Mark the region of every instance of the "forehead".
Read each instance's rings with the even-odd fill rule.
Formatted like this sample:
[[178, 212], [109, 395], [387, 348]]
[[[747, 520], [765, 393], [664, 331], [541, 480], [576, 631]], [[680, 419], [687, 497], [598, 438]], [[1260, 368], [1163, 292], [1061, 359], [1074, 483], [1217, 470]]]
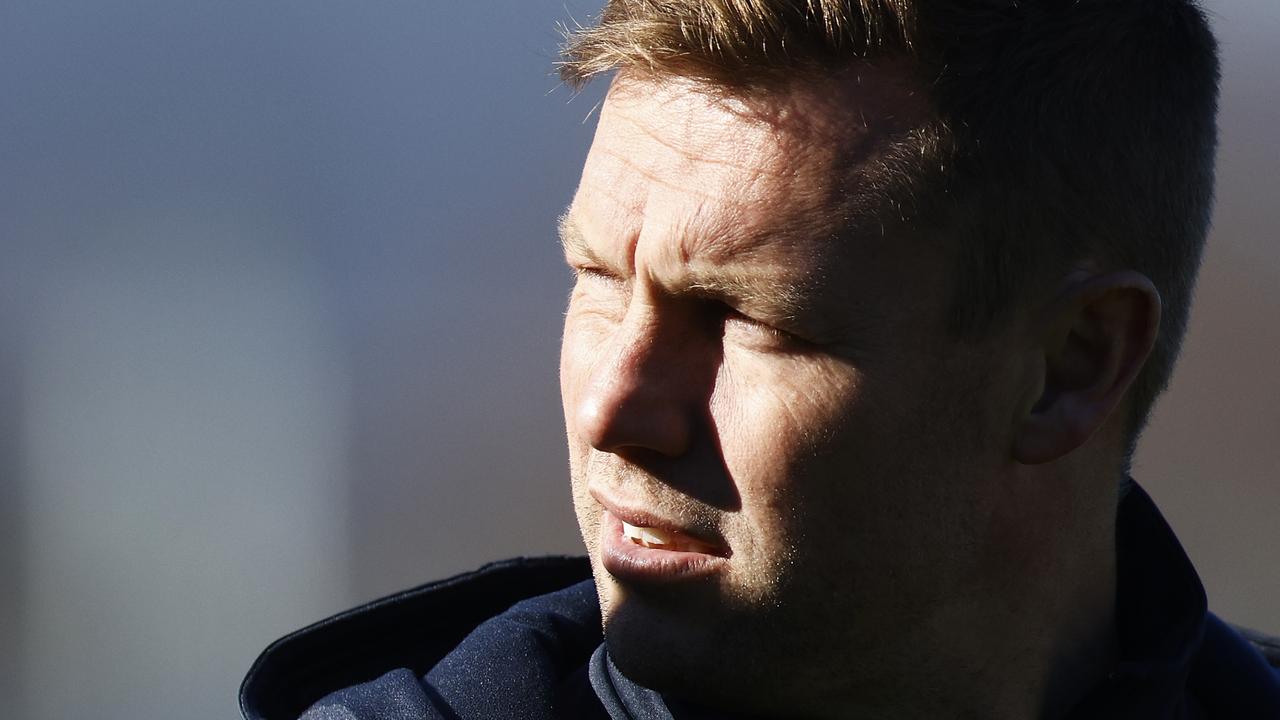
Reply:
[[824, 274], [840, 273], [842, 260], [884, 250], [883, 243], [864, 243], [843, 233], [858, 211], [850, 201], [872, 159], [890, 138], [922, 123], [928, 109], [900, 68], [864, 65], [818, 80], [808, 80], [753, 93], [725, 91], [685, 78], [652, 79], [623, 76], [611, 87], [567, 222], [571, 253], [575, 237], [591, 257], [627, 270], [643, 264], [658, 268], [707, 269], [728, 265], [762, 276], [797, 276], [820, 268]]
[[792, 94], [748, 101], [679, 79], [659, 82], [629, 80], [616, 83], [605, 101], [596, 138], [587, 160], [571, 215], [587, 236], [603, 236], [633, 247], [642, 234], [675, 240], [662, 246], [682, 256], [717, 263], [732, 257], [741, 258], [764, 245], [777, 246], [799, 235], [825, 234], [835, 229], [838, 200], [843, 181], [840, 159], [855, 154], [870, 134], [856, 127], [842, 127]]

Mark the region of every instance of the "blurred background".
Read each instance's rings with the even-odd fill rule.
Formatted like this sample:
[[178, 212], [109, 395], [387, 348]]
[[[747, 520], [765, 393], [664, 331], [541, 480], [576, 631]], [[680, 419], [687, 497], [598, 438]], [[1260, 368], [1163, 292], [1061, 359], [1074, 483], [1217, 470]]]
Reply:
[[[232, 718], [240, 676], [269, 640], [352, 604], [504, 556], [579, 551], [568, 495], [556, 377], [559, 324], [568, 286], [554, 238], [555, 217], [571, 198], [601, 87], [574, 98], [553, 77], [557, 22], [593, 15], [600, 1], [283, 0], [221, 2], [9, 0], [0, 7], [0, 648], [0, 705], [9, 719]], [[1136, 475], [1159, 502], [1201, 571], [1215, 609], [1231, 620], [1280, 633], [1280, 251], [1280, 86], [1276, 72], [1280, 9], [1272, 0], [1209, 0], [1225, 60], [1218, 209], [1184, 361], [1136, 462]]]

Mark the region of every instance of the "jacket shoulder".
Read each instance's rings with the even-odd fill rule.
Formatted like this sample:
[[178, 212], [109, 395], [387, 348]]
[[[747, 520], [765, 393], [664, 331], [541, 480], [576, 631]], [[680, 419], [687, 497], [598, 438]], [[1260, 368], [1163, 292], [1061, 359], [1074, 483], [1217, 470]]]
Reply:
[[250, 720], [280, 720], [297, 718], [314, 702], [335, 690], [365, 682], [396, 668], [404, 668], [421, 677], [481, 623], [529, 597], [551, 593], [590, 578], [590, 565], [585, 557], [517, 558], [489, 564], [475, 571], [430, 583], [383, 598], [310, 625], [274, 642], [257, 658], [241, 686], [240, 703], [244, 717]]
[[1188, 682], [1188, 689], [1209, 718], [1280, 718], [1280, 673], [1276, 669], [1275, 639], [1253, 631], [1240, 632], [1214, 615], [1208, 614], [1202, 643], [1193, 665]]
[[1234, 624], [1228, 626], [1250, 644], [1267, 662], [1272, 668], [1280, 669], [1280, 637], [1273, 636]]

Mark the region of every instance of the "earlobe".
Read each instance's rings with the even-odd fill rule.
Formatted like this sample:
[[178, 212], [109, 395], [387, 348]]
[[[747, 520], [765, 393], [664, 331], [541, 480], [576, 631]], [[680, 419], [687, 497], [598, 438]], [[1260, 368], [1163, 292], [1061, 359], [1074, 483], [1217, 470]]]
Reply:
[[1039, 349], [1041, 356], [1039, 395], [1020, 418], [1012, 449], [1013, 458], [1024, 465], [1052, 462], [1085, 444], [1106, 422], [1121, 401], [1149, 355], [1158, 333], [1161, 306], [1158, 292], [1147, 277], [1131, 270], [1087, 278], [1068, 286], [1045, 315], [1045, 333]]

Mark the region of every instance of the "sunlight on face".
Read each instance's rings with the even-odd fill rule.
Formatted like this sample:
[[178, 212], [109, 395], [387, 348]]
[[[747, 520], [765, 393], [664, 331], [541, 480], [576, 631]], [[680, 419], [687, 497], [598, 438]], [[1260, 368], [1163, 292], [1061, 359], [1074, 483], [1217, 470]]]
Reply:
[[[696, 696], [715, 685], [751, 704], [750, 684], [765, 674], [794, 678], [797, 687], [813, 689], [830, 680], [814, 676], [823, 662], [883, 644], [889, 625], [926, 612], [965, 575], [982, 498], [972, 484], [953, 480], [976, 474], [986, 451], [973, 395], [986, 369], [944, 338], [945, 286], [942, 254], [898, 238], [841, 236], [842, 200], [851, 172], [840, 159], [871, 154], [883, 134], [878, 128], [844, 123], [834, 108], [858, 106], [874, 116], [893, 95], [872, 81], [844, 88], [838, 102], [828, 101], [830, 88], [781, 92], [763, 107], [742, 103], [681, 80], [617, 82], [606, 102], [576, 197], [561, 226], [567, 259], [577, 276], [565, 321], [561, 379], [576, 510], [594, 566], [611, 654], [623, 671], [650, 686]], [[732, 687], [702, 682], [709, 677], [735, 680]], [[637, 525], [652, 528], [640, 550]]]

